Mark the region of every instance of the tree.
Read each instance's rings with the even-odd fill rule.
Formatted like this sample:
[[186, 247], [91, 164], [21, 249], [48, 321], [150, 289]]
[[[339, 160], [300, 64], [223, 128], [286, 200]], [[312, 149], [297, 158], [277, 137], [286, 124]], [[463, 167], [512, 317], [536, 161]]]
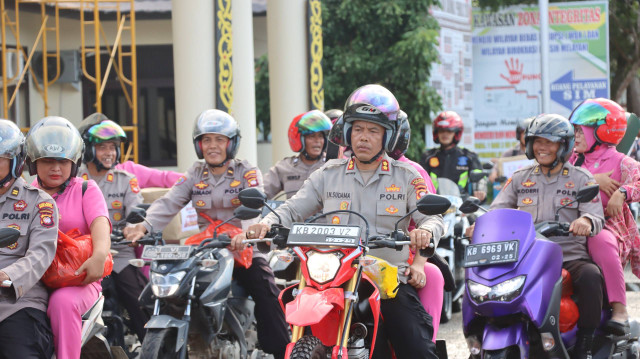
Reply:
[[[638, 77], [640, 66], [640, 6], [638, 0], [618, 0], [609, 2], [609, 36], [611, 99], [618, 102], [622, 100], [623, 93], [627, 89], [627, 107], [630, 112], [640, 113], [640, 99], [637, 95], [640, 91], [640, 83]], [[476, 0], [473, 5], [483, 8], [489, 8], [494, 10], [501, 6], [525, 4], [537, 4], [537, 1], [530, 0], [526, 1], [516, 0]], [[557, 0], [552, 0], [549, 2], [562, 2]]]
[[[396, 96], [401, 107], [408, 115], [412, 128], [412, 140], [407, 155], [416, 160], [424, 149], [423, 128], [430, 121], [432, 114], [441, 108], [440, 97], [429, 84], [431, 65], [438, 61], [437, 42], [439, 25], [429, 12], [430, 7], [439, 5], [437, 0], [389, 0], [381, 1], [359, 0], [322, 0], [323, 20], [323, 62], [325, 109], [336, 108], [342, 109], [347, 98], [353, 90], [365, 84], [378, 83], [388, 88]], [[268, 98], [268, 93], [257, 93], [256, 97]], [[259, 121], [264, 121], [264, 114], [258, 114]], [[261, 108], [256, 109], [260, 112], [265, 110]], [[262, 86], [258, 84], [256, 90]]]

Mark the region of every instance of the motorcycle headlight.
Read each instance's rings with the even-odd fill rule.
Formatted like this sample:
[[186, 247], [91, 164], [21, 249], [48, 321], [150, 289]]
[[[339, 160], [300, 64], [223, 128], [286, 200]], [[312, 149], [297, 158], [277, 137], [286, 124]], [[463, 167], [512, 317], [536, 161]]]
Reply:
[[340, 259], [342, 252], [334, 252], [324, 253], [313, 251], [309, 251], [307, 254], [307, 267], [310, 277], [316, 282], [322, 284], [331, 281], [336, 275], [341, 265]]
[[155, 295], [160, 298], [167, 297], [174, 295], [178, 289], [181, 281], [187, 273], [184, 271], [180, 271], [176, 272], [169, 273], [165, 275], [157, 273], [152, 272], [150, 277], [151, 281], [151, 287], [154, 294]]
[[523, 275], [513, 278], [490, 287], [477, 283], [471, 280], [467, 280], [467, 288], [470, 295], [473, 300], [478, 303], [482, 303], [486, 301], [493, 301], [508, 302], [520, 295], [524, 286], [526, 276]]

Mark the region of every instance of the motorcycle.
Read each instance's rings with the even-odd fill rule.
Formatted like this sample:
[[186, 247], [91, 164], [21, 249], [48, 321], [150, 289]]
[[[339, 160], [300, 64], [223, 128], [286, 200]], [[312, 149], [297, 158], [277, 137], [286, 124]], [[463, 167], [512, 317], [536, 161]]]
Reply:
[[[410, 243], [407, 236], [397, 228], [398, 223], [417, 210], [427, 215], [440, 214], [450, 207], [450, 203], [446, 198], [431, 194], [420, 199], [416, 208], [396, 222], [396, 230], [387, 235], [369, 237], [369, 224], [361, 214], [348, 210], [333, 211], [315, 216], [303, 223], [294, 223], [290, 229], [275, 223], [267, 236], [278, 248], [291, 247], [299, 258], [302, 277], [299, 284], [291, 285], [282, 291], [279, 298], [286, 320], [292, 327], [292, 341], [287, 346], [285, 359], [329, 358], [369, 358], [374, 350], [380, 313], [380, 298], [391, 297], [398, 284], [397, 268], [380, 259], [367, 256], [368, 248], [383, 247], [399, 249]], [[267, 206], [264, 194], [253, 188], [240, 191], [239, 198], [244, 206], [258, 209], [264, 206], [280, 219], [277, 213]], [[340, 225], [313, 223], [317, 219], [339, 213], [348, 213], [360, 217], [365, 224], [363, 229], [357, 225]], [[390, 285], [378, 287], [371, 278], [374, 274], [373, 268], [385, 268], [377, 271], [384, 283], [390, 279]], [[433, 255], [435, 249], [432, 243], [430, 248], [420, 251], [423, 256]], [[247, 240], [246, 243], [257, 243], [265, 240]], [[394, 268], [396, 273], [384, 277], [384, 273], [391, 273]]]
[[446, 178], [441, 178], [439, 181], [438, 193], [448, 199], [451, 203], [451, 207], [443, 214], [444, 226], [444, 233], [439, 242], [436, 251], [442, 258], [446, 259], [450, 270], [453, 274], [454, 284], [454, 288], [446, 288], [444, 294], [442, 311], [440, 322], [445, 323], [451, 319], [453, 312], [460, 312], [461, 306], [462, 296], [464, 292], [464, 267], [462, 267], [462, 262], [464, 258], [464, 251], [469, 242], [463, 235], [470, 224], [468, 218], [458, 209], [463, 202], [458, 185]]
[[[563, 287], [562, 268], [562, 251], [560, 245], [544, 238], [550, 236], [565, 236], [569, 234], [569, 223], [558, 222], [559, 210], [576, 202], [588, 202], [597, 196], [599, 189], [596, 184], [579, 189], [575, 200], [565, 204], [556, 211], [555, 221], [545, 221], [534, 226], [531, 215], [527, 212], [511, 209], [496, 209], [484, 214], [478, 218], [472, 242], [465, 250], [466, 290], [463, 301], [463, 330], [472, 358], [569, 358], [569, 353], [576, 341], [576, 328], [563, 321], [568, 311], [561, 311]], [[594, 359], [614, 358], [627, 359], [638, 359], [640, 348], [638, 341], [640, 326], [637, 321], [631, 321], [631, 333], [624, 336], [606, 335], [598, 328], [592, 350]], [[487, 211], [480, 206], [477, 198], [470, 197], [460, 208], [461, 212], [468, 213], [478, 210]], [[602, 317], [602, 325], [610, 316], [610, 310], [604, 310]]]
[[[140, 296], [140, 304], [152, 311], [152, 317], [146, 325], [147, 331], [143, 344], [140, 358], [186, 358], [189, 351], [188, 357], [245, 358], [250, 354], [252, 359], [263, 357], [261, 351], [256, 350], [257, 336], [253, 327], [254, 319], [253, 309], [255, 304], [232, 279], [234, 264], [234, 255], [226, 248], [232, 241], [226, 234], [217, 235], [217, 228], [235, 218], [243, 220], [251, 219], [260, 215], [260, 211], [241, 206], [236, 209], [233, 217], [219, 224], [214, 231], [213, 237], [205, 240], [197, 245], [157, 245], [161, 240], [161, 233], [152, 233], [151, 237], [140, 241], [146, 245], [140, 259], [129, 260], [136, 266], [151, 265], [150, 282]], [[134, 223], [145, 219], [139, 218]]]
[[[82, 315], [81, 340], [82, 345], [81, 354], [81, 358], [99, 358], [128, 359], [128, 357], [121, 347], [115, 346], [111, 346], [104, 336], [105, 327], [101, 317], [104, 301], [104, 296], [100, 295], [89, 310]], [[11, 228], [0, 228], [0, 247], [5, 247], [16, 243], [21, 234], [18, 230]], [[0, 287], [12, 287], [12, 281], [6, 280], [0, 283]]]

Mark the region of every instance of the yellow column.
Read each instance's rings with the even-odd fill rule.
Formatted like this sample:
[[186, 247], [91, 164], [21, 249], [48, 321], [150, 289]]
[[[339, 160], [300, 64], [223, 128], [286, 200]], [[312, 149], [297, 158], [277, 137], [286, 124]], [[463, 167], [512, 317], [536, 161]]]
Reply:
[[214, 45], [214, 3], [210, 0], [191, 0], [189, 1], [172, 1], [172, 16], [174, 79], [176, 111], [176, 134], [178, 167], [179, 171], [186, 171], [197, 158], [193, 145], [192, 138], [193, 125], [196, 117], [199, 113], [206, 109], [214, 108], [215, 100]]

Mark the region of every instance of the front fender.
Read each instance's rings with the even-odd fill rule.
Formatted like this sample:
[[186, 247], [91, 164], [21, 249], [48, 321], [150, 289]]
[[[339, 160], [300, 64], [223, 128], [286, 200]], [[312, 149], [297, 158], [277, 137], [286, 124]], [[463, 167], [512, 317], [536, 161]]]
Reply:
[[156, 329], [177, 328], [176, 345], [176, 352], [179, 352], [181, 348], [187, 341], [189, 322], [183, 320], [177, 319], [171, 316], [167, 315], [158, 315], [152, 317], [145, 326], [146, 329]]
[[482, 347], [483, 351], [504, 349], [512, 346], [516, 346], [520, 348], [521, 357], [525, 358], [529, 358], [529, 341], [526, 323], [522, 322], [519, 322], [505, 328], [499, 328], [487, 323], [485, 327], [482, 343]]
[[286, 304], [285, 313], [287, 322], [294, 325], [303, 327], [313, 325], [318, 323], [335, 308], [340, 310], [344, 309], [344, 293], [342, 288], [331, 288], [320, 291], [312, 287], [305, 287], [297, 295], [294, 300]]

